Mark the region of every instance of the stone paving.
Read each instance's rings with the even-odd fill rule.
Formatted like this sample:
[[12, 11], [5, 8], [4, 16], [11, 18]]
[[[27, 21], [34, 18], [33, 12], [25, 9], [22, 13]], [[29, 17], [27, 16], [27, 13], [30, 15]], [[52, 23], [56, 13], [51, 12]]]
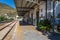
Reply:
[[43, 35], [42, 34], [42, 33], [38, 31], [33, 27], [35, 26], [22, 26], [22, 27], [24, 30], [24, 40], [49, 40], [51, 39], [47, 39], [49, 38], [45, 36]]
[[[7, 35], [7, 37], [5, 38], [5, 40], [60, 40], [60, 34], [54, 34], [54, 35], [51, 35], [47, 37], [47, 36], [44, 36], [42, 33], [42, 32], [36, 30], [35, 26], [32, 26], [32, 25], [19, 25], [19, 22], [17, 22], [15, 26], [14, 29], [12, 29], [12, 31]], [[10, 27], [6, 29], [5, 29], [3, 32], [0, 32], [1, 35], [0, 35], [0, 39], [2, 35], [2, 33], [5, 34], [5, 33], [3, 33], [3, 32], [5, 32], [5, 30], [7, 30], [10, 29]], [[53, 33], [52, 34], [53, 34]]]
[[20, 26], [22, 25], [17, 25], [16, 31], [13, 33], [16, 35], [12, 36], [12, 39], [10, 40], [49, 40], [51, 39], [47, 39], [49, 38], [43, 35], [42, 34], [41, 32], [37, 31], [35, 27], [31, 25], [24, 25]]

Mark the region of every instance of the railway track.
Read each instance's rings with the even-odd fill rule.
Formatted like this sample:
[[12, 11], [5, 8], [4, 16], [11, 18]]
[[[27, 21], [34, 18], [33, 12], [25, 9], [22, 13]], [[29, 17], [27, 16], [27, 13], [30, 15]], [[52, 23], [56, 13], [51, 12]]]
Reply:
[[17, 21], [13, 22], [6, 26], [1, 29], [0, 30], [0, 40], [4, 40], [6, 37], [10, 32], [12, 30], [16, 23], [16, 22]]
[[[3, 22], [3, 23], [0, 23], [0, 26], [4, 25], [5, 24], [10, 22]], [[11, 21], [10, 21], [11, 22]]]
[[0, 27], [1, 26], [5, 24], [7, 23], [0, 23]]
[[1, 27], [0, 25], [0, 31], [7, 27], [15, 21], [13, 21], [8, 23], [2, 25]]

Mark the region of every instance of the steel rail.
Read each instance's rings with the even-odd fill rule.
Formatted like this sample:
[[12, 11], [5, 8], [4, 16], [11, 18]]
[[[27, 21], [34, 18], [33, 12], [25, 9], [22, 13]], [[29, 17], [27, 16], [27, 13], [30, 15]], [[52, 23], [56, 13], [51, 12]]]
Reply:
[[3, 40], [4, 40], [13, 28], [14, 27], [16, 23], [14, 24], [13, 25], [10, 30], [6, 33], [2, 39]]
[[0, 29], [0, 31], [1, 31], [13, 23], [15, 22], [13, 22]]

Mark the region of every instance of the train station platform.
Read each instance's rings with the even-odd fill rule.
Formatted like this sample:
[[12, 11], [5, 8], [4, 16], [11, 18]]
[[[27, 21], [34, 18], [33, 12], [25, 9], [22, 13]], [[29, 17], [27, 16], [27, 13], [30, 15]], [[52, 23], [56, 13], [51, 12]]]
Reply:
[[31, 25], [19, 25], [19, 21], [16, 25], [17, 25], [15, 28], [13, 35], [11, 40], [49, 40], [48, 37], [47, 37], [43, 35], [42, 34], [41, 32], [37, 31], [35, 27]]

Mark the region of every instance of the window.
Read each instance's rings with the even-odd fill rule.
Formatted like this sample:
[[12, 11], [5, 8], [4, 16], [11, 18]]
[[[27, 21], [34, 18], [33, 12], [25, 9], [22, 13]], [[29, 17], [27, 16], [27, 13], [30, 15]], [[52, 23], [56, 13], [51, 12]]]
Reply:
[[42, 8], [41, 11], [42, 13]]

